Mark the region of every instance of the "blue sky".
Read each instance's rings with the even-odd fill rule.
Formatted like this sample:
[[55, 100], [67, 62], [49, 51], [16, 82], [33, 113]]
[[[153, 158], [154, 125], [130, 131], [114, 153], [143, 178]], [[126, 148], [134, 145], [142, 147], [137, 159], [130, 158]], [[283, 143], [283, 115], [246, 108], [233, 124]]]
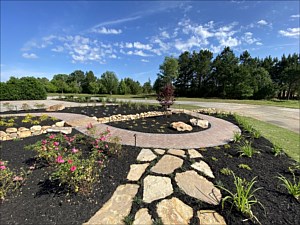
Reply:
[[159, 66], [163, 61], [165, 56], [173, 56], [177, 57], [185, 50], [197, 52], [201, 49], [208, 49], [213, 52], [215, 57], [226, 46], [230, 46], [238, 57], [245, 50], [249, 51], [252, 57], [258, 57], [263, 58], [267, 56], [280, 57], [284, 54], [299, 52], [299, 1], [151, 1], [1, 1], [1, 81], [6, 81], [11, 76], [19, 77], [26, 76], [45, 77], [52, 79], [54, 74], [62, 73], [69, 74], [77, 69], [85, 71], [92, 70], [97, 77], [107, 70], [115, 72], [119, 78], [130, 77], [143, 83], [150, 78], [153, 84], [159, 70]]

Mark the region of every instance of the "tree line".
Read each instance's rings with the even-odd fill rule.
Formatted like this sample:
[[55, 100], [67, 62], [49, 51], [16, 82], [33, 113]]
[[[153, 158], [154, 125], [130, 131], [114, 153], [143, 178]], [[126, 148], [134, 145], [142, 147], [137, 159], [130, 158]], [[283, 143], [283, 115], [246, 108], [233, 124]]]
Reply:
[[107, 71], [102, 74], [100, 78], [97, 78], [92, 71], [84, 72], [80, 70], [76, 70], [70, 74], [55, 74], [51, 80], [44, 77], [43, 78], [25, 77], [20, 78], [12, 77], [6, 82], [0, 82], [1, 89], [0, 96], [0, 100], [10, 100], [33, 99], [46, 99], [46, 93], [75, 93], [98, 94], [119, 94], [123, 95], [128, 94], [139, 94], [144, 93], [149, 95], [152, 91], [152, 87], [150, 79], [142, 85], [137, 81], [130, 78], [126, 78], [119, 80], [115, 72]]
[[184, 51], [178, 58], [170, 57], [165, 57], [164, 62], [160, 65], [158, 74], [153, 86], [157, 93], [165, 85], [169, 83], [175, 85], [176, 95], [190, 97], [213, 97], [239, 99], [266, 99], [276, 97], [280, 99], [292, 99], [299, 98], [300, 88], [300, 62], [299, 54], [294, 53], [287, 56], [283, 55], [280, 59], [269, 56], [262, 59], [252, 57], [248, 51], [244, 51], [238, 58], [229, 47], [225, 47], [224, 50], [213, 59], [213, 53], [208, 50], [201, 50], [197, 52]]

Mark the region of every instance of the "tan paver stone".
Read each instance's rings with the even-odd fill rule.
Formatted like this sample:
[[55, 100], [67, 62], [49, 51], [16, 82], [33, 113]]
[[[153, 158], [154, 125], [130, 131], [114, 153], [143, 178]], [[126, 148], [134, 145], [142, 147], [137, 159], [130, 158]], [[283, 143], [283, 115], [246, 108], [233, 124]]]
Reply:
[[17, 132], [17, 128], [11, 127], [9, 128], [7, 128], [5, 132], [8, 133], [13, 133]]
[[68, 134], [72, 133], [72, 127], [52, 127], [50, 128], [49, 128], [45, 131], [50, 132], [59, 132], [64, 134]]
[[135, 216], [135, 218], [133, 224], [134, 225], [152, 225], [153, 223], [152, 218], [151, 220], [151, 215], [149, 214], [148, 209], [144, 208], [143, 208], [139, 210], [138, 211]]
[[163, 224], [178, 224], [176, 225], [183, 224], [189, 224], [190, 220], [193, 216], [193, 209], [189, 206], [184, 203], [180, 200], [174, 197], [173, 198], [164, 200], [160, 202], [157, 206], [157, 212], [159, 217], [161, 217]]
[[165, 150], [161, 149], [154, 149], [154, 150], [157, 154], [162, 155], [165, 153]]
[[178, 168], [182, 166], [183, 162], [183, 160], [175, 156], [168, 155], [164, 155], [157, 163], [156, 165], [151, 168], [151, 171], [160, 174], [168, 174], [172, 173]]
[[155, 200], [167, 197], [173, 193], [173, 189], [170, 178], [166, 177], [153, 176], [149, 175], [144, 180], [144, 186], [143, 191], [144, 189], [143, 197], [143, 201], [147, 202], [145, 203], [150, 203]]
[[87, 118], [79, 118], [71, 120], [68, 120], [65, 124], [69, 125], [73, 127], [82, 126], [86, 127], [89, 123], [96, 124], [97, 122], [93, 119], [89, 117], [85, 117]]
[[219, 204], [222, 196], [220, 190], [214, 186], [214, 184], [202, 176], [198, 175], [197, 172], [193, 171], [190, 171], [192, 170], [181, 173], [177, 173], [175, 177], [178, 186], [187, 194], [202, 201], [206, 202], [210, 204], [217, 205]]
[[136, 164], [130, 165], [130, 170], [127, 176], [127, 179], [131, 181], [138, 181], [142, 175], [145, 171], [146, 168], [148, 167], [149, 163], [144, 163], [146, 164]]
[[132, 204], [132, 200], [133, 198], [136, 194], [138, 190], [139, 186], [135, 184], [126, 184], [118, 187], [111, 198], [107, 201], [101, 209], [86, 223], [83, 224], [88, 225], [92, 225], [98, 224], [96, 225], [104, 224], [102, 225], [113, 224], [123, 224], [123, 220], [125, 216], [127, 216], [130, 212]]
[[210, 167], [206, 162], [202, 161], [198, 162], [197, 162], [191, 165], [191, 167], [203, 173], [209, 177], [214, 178], [215, 178], [212, 171]]
[[189, 149], [188, 151], [188, 155], [189, 153], [190, 158], [203, 158], [202, 154], [197, 151], [198, 150], [193, 149]]
[[170, 149], [169, 148], [168, 153], [171, 154], [179, 156], [185, 157], [185, 151], [177, 149]]
[[142, 149], [138, 156], [137, 155], [137, 160], [140, 161], [146, 162], [154, 160], [157, 156], [149, 149]]
[[197, 215], [199, 219], [200, 223], [200, 225], [226, 225], [226, 223], [224, 219], [220, 214], [213, 210], [201, 210], [197, 212]]

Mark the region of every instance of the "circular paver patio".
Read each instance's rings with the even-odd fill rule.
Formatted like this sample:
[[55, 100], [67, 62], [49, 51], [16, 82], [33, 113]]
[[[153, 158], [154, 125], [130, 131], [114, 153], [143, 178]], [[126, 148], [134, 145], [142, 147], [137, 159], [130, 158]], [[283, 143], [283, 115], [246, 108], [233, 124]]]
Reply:
[[[227, 144], [233, 137], [235, 132], [240, 132], [238, 126], [224, 120], [210, 116], [188, 111], [183, 111], [197, 118], [201, 118], [209, 121], [211, 127], [204, 131], [191, 133], [177, 134], [161, 134], [145, 133], [121, 129], [104, 124], [99, 123], [90, 117], [85, 115], [69, 113], [46, 113], [50, 116], [53, 116], [66, 122], [71, 125], [80, 132], [87, 134], [86, 124], [91, 123], [96, 127], [96, 134], [107, 129], [107, 127], [110, 131], [112, 136], [117, 136], [121, 138], [121, 144], [141, 147], [164, 148], [197, 148], [217, 146]], [[30, 113], [33, 115], [40, 115], [44, 113]], [[25, 115], [23, 114], [9, 114], [12, 115]]]

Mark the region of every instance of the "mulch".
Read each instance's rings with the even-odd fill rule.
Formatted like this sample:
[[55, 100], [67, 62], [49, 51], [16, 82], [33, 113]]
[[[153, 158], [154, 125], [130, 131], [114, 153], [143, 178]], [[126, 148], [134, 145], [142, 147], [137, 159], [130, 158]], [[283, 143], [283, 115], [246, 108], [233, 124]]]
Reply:
[[[130, 146], [122, 146], [123, 153], [120, 158], [114, 156], [109, 158], [107, 165], [103, 170], [93, 192], [88, 196], [73, 194], [68, 195], [55, 184], [46, 179], [49, 172], [49, 167], [38, 167], [29, 175], [20, 190], [9, 196], [1, 204], [1, 211], [0, 224], [82, 224], [88, 220], [112, 195], [117, 186], [127, 183], [126, 177], [131, 164], [136, 163], [136, 157], [141, 149]], [[215, 175], [215, 179], [208, 179], [216, 183], [224, 186], [231, 191], [235, 190], [232, 176], [224, 175], [219, 171], [223, 168], [229, 168], [237, 175], [249, 181], [256, 176], [256, 182], [254, 188], [263, 187], [255, 195], [264, 207], [264, 209], [257, 204], [252, 207], [253, 212], [262, 224], [298, 224], [300, 220], [300, 203], [287, 192], [276, 177], [281, 174], [292, 180], [293, 177], [288, 168], [295, 162], [284, 154], [276, 157], [272, 154], [272, 145], [266, 138], [251, 139], [249, 134], [242, 129], [242, 135], [251, 142], [253, 147], [259, 150], [260, 154], [255, 154], [252, 158], [240, 157], [238, 151], [239, 143], [234, 143], [224, 146], [200, 149], [205, 161], [210, 165]], [[26, 172], [30, 165], [34, 162], [35, 152], [28, 150], [24, 150], [24, 146], [31, 144], [46, 137], [44, 134], [19, 140], [2, 142], [0, 152], [2, 160], [8, 161], [8, 166], [18, 173], [22, 167]], [[246, 218], [226, 203], [224, 209], [219, 206], [212, 206], [199, 201], [180, 192], [176, 185], [173, 177], [171, 177], [175, 192], [167, 198], [177, 197], [190, 206], [194, 208], [194, 216], [190, 224], [199, 224], [195, 211], [202, 209], [213, 209], [219, 212], [226, 220], [227, 224], [256, 224], [250, 220], [244, 221]], [[147, 207], [154, 218], [158, 219], [155, 211], [158, 200], [150, 204], [134, 202], [131, 211], [132, 216], [139, 208]], [[191, 169], [190, 165], [195, 161], [187, 159], [182, 167], [174, 172], [181, 172]], [[237, 167], [241, 164], [247, 164], [253, 169], [250, 171]], [[140, 186], [137, 196], [142, 198], [143, 188]], [[223, 119], [236, 123], [231, 116]], [[147, 170], [142, 179], [151, 173]], [[295, 173], [299, 180], [300, 170]], [[73, 130], [72, 135], [80, 133]], [[223, 190], [221, 195], [227, 194]]]

